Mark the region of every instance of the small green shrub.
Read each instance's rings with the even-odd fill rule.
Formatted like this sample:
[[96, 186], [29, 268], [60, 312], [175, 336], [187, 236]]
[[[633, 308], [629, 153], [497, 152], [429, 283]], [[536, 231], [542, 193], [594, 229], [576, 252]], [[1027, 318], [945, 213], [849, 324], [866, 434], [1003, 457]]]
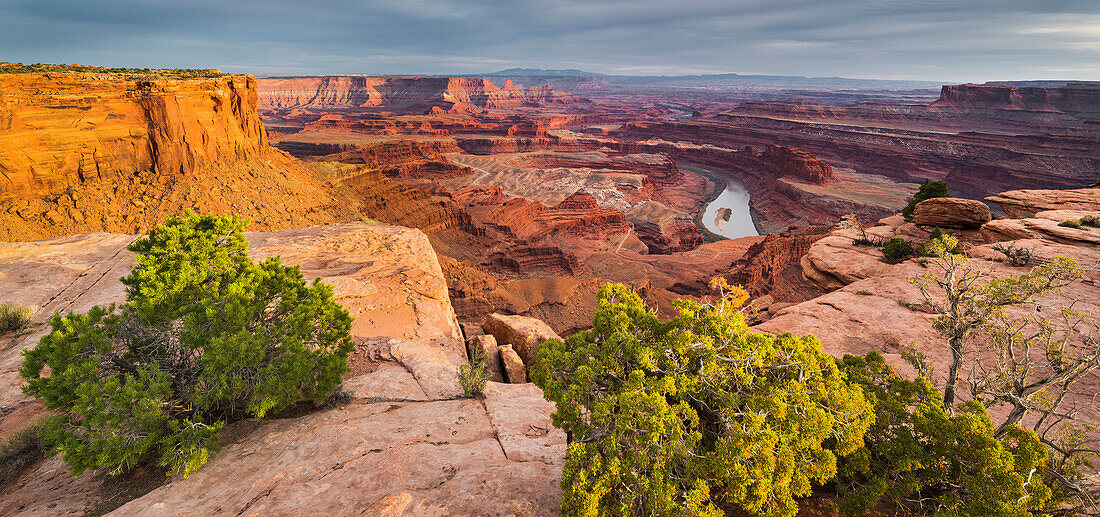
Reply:
[[1058, 226], [1079, 229], [1082, 225], [1082, 220], [1069, 219], [1063, 221], [1058, 224]]
[[13, 481], [29, 466], [44, 456], [46, 450], [38, 436], [37, 427], [31, 427], [12, 435], [0, 448], [0, 489], [4, 488]]
[[1082, 226], [1091, 227], [1100, 227], [1100, 217], [1095, 216], [1090, 214], [1091, 215], [1086, 215], [1080, 218], [1080, 222]]
[[468, 363], [459, 367], [459, 380], [465, 396], [468, 398], [473, 398], [483, 393], [484, 389], [491, 374], [488, 368], [486, 359], [483, 352], [480, 348], [475, 348], [470, 356]]
[[127, 248], [136, 254], [136, 265], [122, 282], [128, 287], [124, 306], [94, 307], [86, 314], [54, 315], [50, 322], [53, 331], [27, 352], [20, 373], [25, 381], [24, 392], [40, 399], [54, 414], [43, 421], [39, 436], [52, 453], [60, 452], [74, 474], [101, 468], [115, 475], [150, 462], [185, 476], [202, 465], [219, 449], [219, 432], [228, 422], [277, 413], [307, 399], [319, 404], [340, 382], [354, 343], [349, 334], [352, 320], [346, 309], [335, 302], [332, 287], [317, 281], [307, 286], [298, 267], [284, 267], [276, 256], [257, 264], [247, 257], [248, 243], [242, 231], [248, 221], [240, 218], [190, 215], [180, 219], [172, 218]]
[[947, 183], [941, 180], [937, 180], [925, 184], [921, 186], [916, 194], [910, 199], [908, 203], [901, 212], [906, 221], [912, 221], [915, 206], [922, 201], [933, 198], [952, 197], [949, 193]]
[[899, 263], [911, 257], [916, 253], [910, 241], [895, 237], [888, 240], [882, 245], [881, 250], [888, 262], [893, 263]]
[[31, 307], [17, 305], [11, 302], [4, 302], [0, 304], [0, 334], [19, 331], [28, 326], [33, 315], [34, 311]]

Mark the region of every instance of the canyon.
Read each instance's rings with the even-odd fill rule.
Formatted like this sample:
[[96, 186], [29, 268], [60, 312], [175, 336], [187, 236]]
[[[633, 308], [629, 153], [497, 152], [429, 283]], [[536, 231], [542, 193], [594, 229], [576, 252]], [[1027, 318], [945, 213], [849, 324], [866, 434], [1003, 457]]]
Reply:
[[[996, 276], [1020, 273], [994, 245], [1027, 247], [1039, 261], [1064, 254], [1086, 265], [1084, 276], [1046, 302], [1095, 313], [1100, 306], [1096, 229], [1061, 227], [1058, 222], [1100, 213], [1100, 85], [1080, 83], [1061, 86], [949, 85], [939, 91], [825, 90], [751, 89], [576, 77], [262, 77], [222, 74], [200, 77], [135, 76], [81, 71], [0, 73], [0, 290], [8, 301], [37, 308], [29, 333], [0, 335], [0, 439], [6, 439], [42, 418], [46, 409], [20, 391], [19, 355], [46, 334], [48, 316], [124, 300], [121, 278], [134, 263], [126, 245], [167, 217], [190, 210], [248, 216], [252, 259], [276, 256], [334, 287], [337, 301], [354, 315], [355, 350], [344, 383], [349, 403], [229, 428], [225, 449], [191, 477], [166, 479], [158, 472], [137, 471], [117, 479], [98, 472], [71, 477], [58, 457], [37, 460], [0, 490], [0, 513], [25, 515], [284, 514], [306, 507], [325, 514], [353, 507], [377, 515], [442, 514], [553, 515], [567, 439], [551, 422], [553, 407], [531, 383], [512, 382], [531, 354], [531, 342], [492, 330], [493, 322], [515, 317], [545, 335], [567, 336], [590, 328], [598, 288], [611, 281], [629, 284], [663, 317], [674, 313], [674, 299], [713, 300], [707, 281], [720, 276], [750, 293], [746, 317], [756, 331], [817, 335], [833, 355], [881, 350], [893, 366], [908, 372], [902, 351], [913, 342], [943, 371], [945, 343], [915, 302], [920, 294], [906, 279], [929, 269], [920, 258], [889, 264], [878, 248], [858, 245], [852, 217], [877, 239], [900, 237], [922, 243], [932, 229], [896, 215], [923, 182], [944, 178], [953, 194], [993, 211], [971, 228], [954, 228], [972, 262]], [[510, 358], [479, 400], [463, 398], [456, 373], [473, 341]], [[487, 335], [510, 347], [491, 348]]]

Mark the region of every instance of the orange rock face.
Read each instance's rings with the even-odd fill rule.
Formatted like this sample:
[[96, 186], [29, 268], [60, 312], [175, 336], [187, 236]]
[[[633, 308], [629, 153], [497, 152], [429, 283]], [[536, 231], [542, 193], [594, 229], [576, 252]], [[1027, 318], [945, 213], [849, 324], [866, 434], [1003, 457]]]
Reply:
[[339, 198], [314, 172], [299, 161], [269, 146], [264, 127], [256, 113], [256, 80], [250, 76], [225, 76], [205, 79], [139, 80], [116, 74], [62, 73], [0, 74], [0, 240], [31, 240], [92, 231], [140, 233], [187, 209], [204, 212], [241, 214], [252, 219], [252, 230], [298, 227], [357, 218], [355, 203]]
[[0, 74], [0, 198], [57, 192], [75, 186], [139, 174], [192, 174], [210, 164], [232, 162], [261, 155], [267, 147], [267, 136], [256, 112], [256, 80], [250, 76], [228, 76], [211, 79], [168, 80], [137, 80], [74, 73], [68, 74]]

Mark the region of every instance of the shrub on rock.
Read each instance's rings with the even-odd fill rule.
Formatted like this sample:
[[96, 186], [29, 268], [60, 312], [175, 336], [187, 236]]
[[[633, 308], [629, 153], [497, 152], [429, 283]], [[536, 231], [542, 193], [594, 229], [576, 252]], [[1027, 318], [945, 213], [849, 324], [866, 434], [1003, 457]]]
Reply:
[[9, 302], [4, 302], [0, 304], [0, 334], [11, 332], [20, 331], [30, 324], [34, 311], [31, 307], [22, 306]]
[[120, 307], [94, 307], [86, 314], [56, 315], [49, 321], [53, 331], [27, 352], [20, 373], [27, 382], [24, 392], [37, 397], [56, 414], [45, 421], [39, 434], [47, 447], [61, 454], [74, 473], [103, 468], [114, 474], [148, 461], [186, 476], [218, 450], [218, 435], [226, 423], [248, 417], [262, 418], [305, 399], [320, 402], [338, 385], [354, 345], [349, 333], [353, 318], [334, 300], [332, 287], [316, 281], [307, 287], [298, 268], [282, 266], [277, 256], [255, 265], [247, 256], [248, 243], [241, 231], [248, 222], [236, 217], [189, 215], [179, 219], [172, 218], [129, 246], [138, 262], [123, 282], [127, 287], [127, 302]]
[[888, 263], [896, 263], [901, 262], [911, 257], [915, 254], [915, 250], [910, 242], [900, 238], [895, 237], [888, 240], [882, 245], [881, 250]]
[[951, 197], [949, 193], [947, 183], [941, 180], [937, 180], [926, 183], [919, 188], [917, 193], [911, 198], [908, 203], [901, 212], [906, 221], [912, 221], [915, 208], [917, 204], [928, 199]]
[[665, 323], [646, 310], [640, 297], [621, 284], [602, 287], [592, 329], [561, 340], [543, 342], [530, 377], [557, 406], [553, 424], [566, 431], [570, 441], [562, 479], [561, 515], [724, 515], [720, 508], [738, 506], [753, 514], [792, 516], [798, 511], [795, 498], [809, 495], [813, 484], [829, 481], [836, 473], [837, 458], [858, 449], [874, 417], [861, 389], [846, 380], [815, 338], [752, 333], [735, 307], [745, 291], [733, 290], [719, 304], [701, 304], [685, 300], [678, 302], [679, 314]]

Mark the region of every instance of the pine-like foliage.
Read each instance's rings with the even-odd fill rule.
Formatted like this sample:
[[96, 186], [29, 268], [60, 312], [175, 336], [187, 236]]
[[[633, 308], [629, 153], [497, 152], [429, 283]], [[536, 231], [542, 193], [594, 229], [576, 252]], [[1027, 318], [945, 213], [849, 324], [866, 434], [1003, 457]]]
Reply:
[[44, 444], [62, 455], [74, 473], [104, 467], [114, 474], [152, 460], [169, 471], [188, 475], [218, 450], [218, 434], [227, 422], [249, 416], [259, 418], [303, 400], [320, 401], [338, 385], [354, 343], [349, 334], [352, 318], [334, 301], [332, 287], [317, 281], [308, 287], [297, 267], [283, 267], [276, 256], [255, 265], [247, 256], [248, 244], [242, 232], [248, 221], [235, 217], [189, 215], [171, 219], [128, 247], [136, 254], [137, 264], [123, 282], [127, 287], [127, 302], [120, 307], [94, 307], [86, 314], [55, 315], [51, 320], [52, 332], [26, 353], [21, 373], [27, 384], [23, 391], [41, 399], [47, 408], [58, 412], [43, 424], [40, 433]]
[[944, 407], [942, 394], [927, 378], [908, 380], [898, 375], [878, 352], [871, 352], [865, 357], [845, 356], [841, 369], [852, 381], [860, 384], [875, 408], [875, 422], [865, 436], [865, 446], [842, 460], [837, 484], [842, 498], [841, 510], [846, 515], [866, 515], [879, 502], [894, 503], [899, 514], [937, 516], [1001, 517], [1042, 515], [1052, 491], [1042, 480], [1043, 468], [1048, 456], [1046, 449], [1034, 432], [1013, 426], [1000, 437], [995, 436], [994, 425], [983, 406], [973, 400], [961, 405], [953, 414]]
[[570, 441], [562, 481], [561, 515], [605, 516], [650, 515], [674, 516], [723, 515], [721, 508], [738, 506], [756, 515], [794, 516], [798, 508], [795, 498], [810, 495], [812, 484], [828, 482], [836, 473], [837, 457], [858, 449], [874, 415], [860, 387], [848, 383], [815, 338], [751, 333], [732, 303], [744, 299], [737, 288], [721, 303], [704, 305], [680, 300], [679, 314], [665, 323], [645, 309], [639, 296], [620, 284], [602, 287], [592, 329], [565, 340], [551, 340], [541, 344], [531, 378], [557, 406], [553, 424], [566, 431]]

